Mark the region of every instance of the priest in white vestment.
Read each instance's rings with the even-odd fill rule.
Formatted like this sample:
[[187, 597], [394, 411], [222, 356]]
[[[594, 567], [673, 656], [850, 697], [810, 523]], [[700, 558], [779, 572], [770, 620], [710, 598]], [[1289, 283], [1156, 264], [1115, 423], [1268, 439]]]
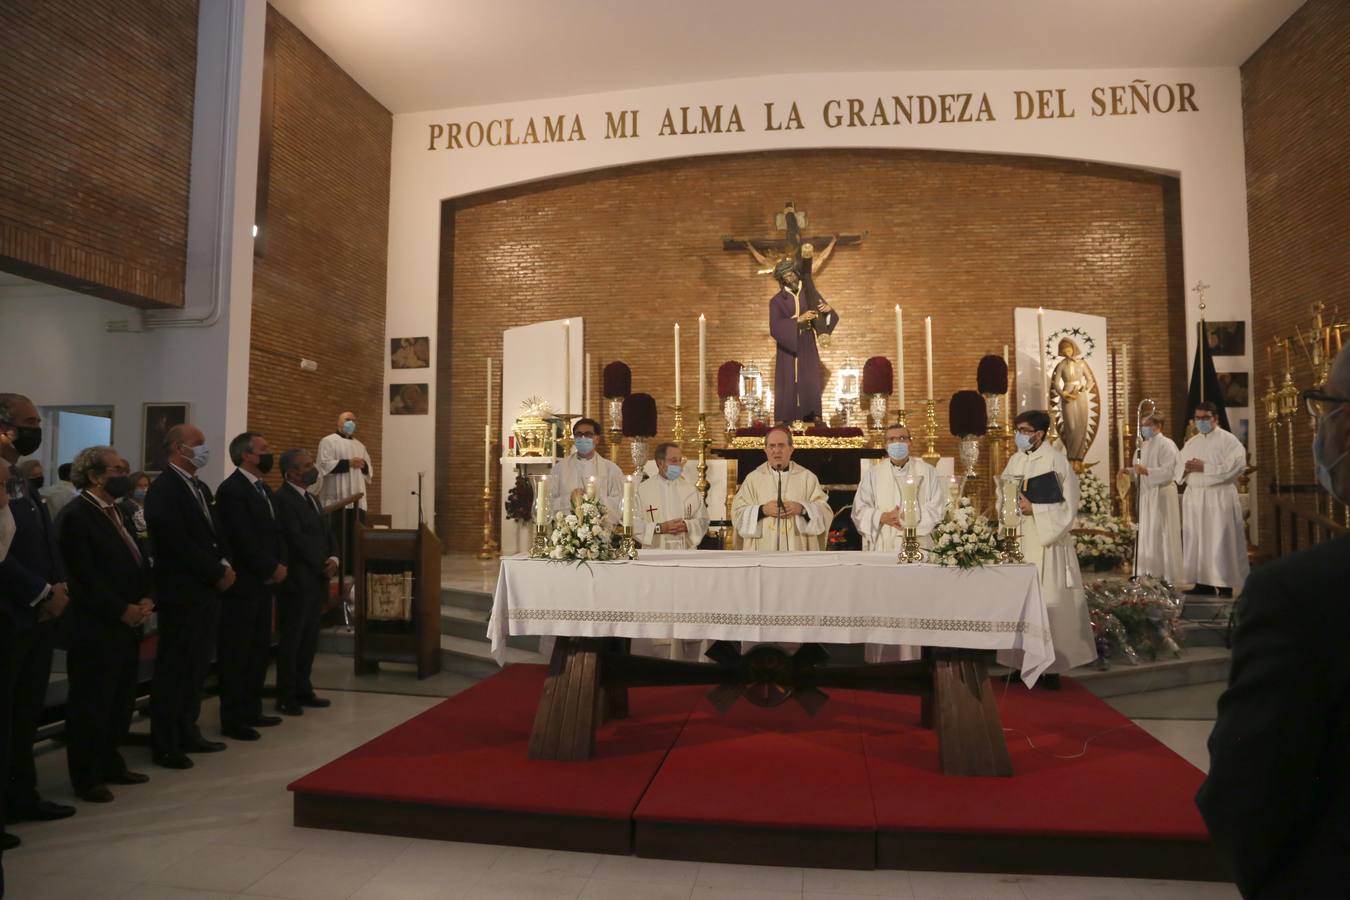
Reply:
[[815, 551], [824, 549], [824, 537], [827, 533], [833, 517], [826, 493], [813, 473], [791, 461], [792, 437], [787, 427], [775, 426], [765, 436], [766, 462], [750, 473], [742, 482], [733, 500], [732, 516], [735, 529], [742, 541], [742, 549], [749, 551]]
[[600, 425], [588, 418], [580, 418], [573, 424], [574, 453], [555, 462], [548, 478], [551, 511], [569, 510], [574, 499], [584, 495], [591, 479], [595, 479], [596, 495], [605, 509], [606, 522], [611, 525], [618, 525], [622, 507], [624, 475], [618, 466], [598, 453], [595, 447]]
[[1194, 415], [1197, 434], [1186, 442], [1180, 453], [1181, 462], [1175, 477], [1185, 488], [1182, 499], [1183, 547], [1182, 583], [1187, 586], [1202, 585], [1239, 594], [1249, 573], [1246, 537], [1236, 482], [1247, 466], [1246, 450], [1237, 437], [1219, 426], [1215, 403], [1204, 401], [1197, 405]]
[[[708, 515], [702, 498], [692, 480], [683, 477], [685, 461], [679, 444], [667, 442], [656, 446], [655, 457], [658, 474], [643, 481], [637, 488], [634, 515], [634, 532], [643, 547], [658, 550], [696, 550], [708, 530]], [[705, 641], [676, 639], [668, 643], [634, 640], [634, 652], [668, 656], [673, 659], [699, 660], [707, 649]]]
[[[1079, 481], [1065, 455], [1045, 440], [1050, 424], [1049, 415], [1043, 410], [1026, 410], [1014, 419], [1014, 433], [1017, 449], [1006, 465], [1003, 474], [1020, 476], [1024, 487], [1029, 479], [1054, 472], [1063, 499], [1058, 502], [1031, 502], [1024, 492], [1018, 500], [1021, 511], [1020, 545], [1024, 558], [1038, 567], [1042, 594], [1046, 604], [1056, 658], [1043, 679], [1046, 687], [1058, 687], [1058, 674], [1095, 661], [1097, 654], [1078, 561], [1071, 531], [1079, 504]], [[997, 658], [1001, 664], [1020, 669], [1020, 651], [1000, 651]]]
[[367, 508], [368, 486], [374, 475], [374, 466], [366, 447], [355, 435], [357, 424], [353, 412], [345, 411], [339, 416], [337, 430], [323, 437], [319, 443], [314, 463], [320, 475], [317, 491], [320, 502], [327, 505], [358, 493], [362, 495], [357, 505], [364, 512]]
[[1139, 517], [1134, 572], [1163, 578], [1175, 586], [1182, 585], [1182, 547], [1180, 502], [1175, 480], [1178, 473], [1179, 452], [1173, 440], [1163, 433], [1164, 418], [1156, 413], [1139, 420], [1138, 431], [1141, 443], [1136, 453], [1134, 463], [1127, 471], [1138, 477]]

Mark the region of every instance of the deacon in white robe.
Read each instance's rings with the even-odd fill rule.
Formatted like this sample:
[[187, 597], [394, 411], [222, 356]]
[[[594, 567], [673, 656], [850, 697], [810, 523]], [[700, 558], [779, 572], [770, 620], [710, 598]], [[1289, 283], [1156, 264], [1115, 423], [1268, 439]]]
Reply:
[[[1020, 476], [1024, 484], [1029, 478], [1054, 472], [1064, 499], [1057, 503], [1030, 503], [1023, 493], [1019, 504], [1023, 514], [1020, 527], [1020, 547], [1025, 559], [1037, 566], [1050, 624], [1055, 660], [1045, 674], [1054, 676], [1096, 660], [1097, 654], [1081, 574], [1071, 531], [1079, 504], [1079, 481], [1066, 456], [1044, 439], [1050, 423], [1048, 414], [1040, 410], [1027, 410], [1015, 419], [1015, 438], [1019, 452], [1013, 453], [1002, 474]], [[1020, 669], [1022, 651], [1000, 651], [997, 658], [1001, 664]], [[1045, 684], [1056, 687], [1057, 679], [1051, 678]]]
[[[655, 460], [658, 474], [645, 480], [637, 487], [634, 514], [634, 531], [643, 547], [658, 550], [696, 550], [708, 530], [708, 515], [702, 498], [692, 481], [684, 476], [684, 459], [681, 448], [676, 443], [661, 443], [655, 450]], [[672, 659], [700, 661], [710, 642], [678, 639], [669, 642], [634, 639], [633, 653], [667, 656]]]
[[1205, 400], [1196, 406], [1194, 419], [1198, 433], [1186, 442], [1180, 453], [1181, 464], [1175, 477], [1185, 488], [1182, 499], [1183, 542], [1181, 583], [1186, 586], [1201, 585], [1231, 589], [1235, 595], [1240, 592], [1249, 573], [1246, 538], [1236, 482], [1247, 465], [1246, 450], [1238, 438], [1218, 425], [1216, 405]]
[[357, 422], [353, 413], [345, 410], [339, 417], [337, 430], [320, 439], [315, 464], [320, 474], [317, 491], [320, 502], [326, 505], [358, 493], [362, 495], [357, 505], [362, 512], [367, 509], [368, 486], [374, 474], [373, 462], [364, 444], [354, 436]]
[[790, 430], [775, 426], [765, 437], [766, 462], [754, 470], [743, 480], [733, 500], [732, 518], [737, 533], [742, 541], [742, 549], [752, 551], [815, 551], [824, 549], [824, 539], [833, 518], [826, 493], [813, 473], [791, 461], [792, 447]]
[[599, 427], [592, 419], [580, 418], [573, 425], [574, 453], [555, 462], [548, 479], [551, 511], [569, 510], [574, 497], [584, 495], [593, 477], [595, 479], [596, 495], [604, 507], [606, 522], [611, 525], [618, 525], [622, 507], [624, 475], [618, 466], [598, 453], [596, 443]]
[[1138, 424], [1141, 443], [1129, 472], [1137, 476], [1139, 504], [1138, 531], [1134, 572], [1163, 578], [1174, 585], [1182, 585], [1182, 548], [1180, 503], [1175, 480], [1177, 473], [1179, 453], [1175, 443], [1163, 433], [1164, 420], [1160, 414], [1143, 418]]

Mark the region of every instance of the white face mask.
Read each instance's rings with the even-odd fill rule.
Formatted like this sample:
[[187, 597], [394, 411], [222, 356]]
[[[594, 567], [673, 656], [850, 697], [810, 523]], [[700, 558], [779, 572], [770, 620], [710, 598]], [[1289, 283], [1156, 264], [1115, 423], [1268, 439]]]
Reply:
[[1197, 430], [1200, 434], [1208, 434], [1212, 432], [1214, 428], [1214, 419], [1196, 419], [1195, 423]]
[[1154, 430], [1152, 426], [1144, 425], [1139, 428], [1140, 437], [1144, 440], [1148, 440], [1154, 436]]
[[1334, 460], [1328, 463], [1323, 457], [1324, 435], [1329, 433], [1328, 423], [1331, 419], [1344, 411], [1343, 405], [1320, 419], [1313, 441], [1313, 453], [1317, 482], [1329, 494], [1342, 502], [1350, 502], [1350, 497], [1344, 497], [1337, 493], [1334, 486], [1334, 470], [1350, 455], [1350, 451], [1343, 452]]
[[1015, 432], [1014, 438], [1017, 448], [1022, 451], [1030, 451], [1032, 446], [1032, 436], [1021, 432]]

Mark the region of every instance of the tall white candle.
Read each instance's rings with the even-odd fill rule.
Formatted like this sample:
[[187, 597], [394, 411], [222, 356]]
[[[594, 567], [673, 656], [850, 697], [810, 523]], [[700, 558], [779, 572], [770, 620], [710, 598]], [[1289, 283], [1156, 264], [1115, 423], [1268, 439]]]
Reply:
[[705, 414], [706, 396], [706, 317], [700, 313], [699, 320], [698, 371], [698, 411], [700, 415]]
[[483, 476], [485, 485], [490, 483], [491, 436], [491, 424], [486, 424], [485, 429], [484, 462], [484, 471]]
[[1041, 403], [1043, 409], [1049, 411], [1049, 388], [1045, 362], [1044, 312], [1042, 308], [1038, 307], [1037, 318], [1037, 326], [1038, 342], [1035, 355], [1039, 373], [1038, 377], [1041, 389]]
[[588, 417], [593, 417], [593, 412], [591, 406], [591, 384], [592, 366], [591, 355], [587, 352], [584, 356], [585, 371], [584, 376], [583, 414]]
[[933, 385], [933, 361], [932, 338], [931, 317], [925, 317], [926, 366], [927, 382], [927, 395], [926, 399], [931, 402], [934, 398]]
[[1120, 360], [1122, 375], [1122, 383], [1121, 400], [1123, 407], [1121, 415], [1124, 416], [1129, 415], [1130, 375], [1128, 349], [1128, 345], [1122, 343]]
[[626, 528], [632, 527], [633, 487], [633, 475], [628, 475], [625, 480], [623, 496], [621, 525]]
[[905, 528], [917, 528], [919, 521], [919, 516], [917, 504], [917, 485], [912, 475], [906, 478], [901, 484], [902, 494], [902, 510], [903, 524]]
[[898, 397], [898, 406], [901, 410], [905, 409], [905, 384], [904, 365], [902, 309], [897, 304], [895, 308], [897, 355], [896, 356], [896, 370]]
[[570, 391], [570, 320], [563, 320], [563, 338], [564, 348], [563, 359], [564, 404], [563, 414], [572, 414]]
[[586, 498], [593, 499], [596, 497], [596, 477], [592, 475], [588, 477], [585, 493]]
[[681, 375], [680, 352], [680, 327], [677, 322], [674, 326], [674, 367], [675, 389], [675, 405], [678, 407], [681, 403]]
[[536, 484], [537, 484], [537, 493], [535, 499], [535, 518], [536, 524], [543, 524], [547, 518], [548, 512], [548, 479], [547, 475], [540, 475]]

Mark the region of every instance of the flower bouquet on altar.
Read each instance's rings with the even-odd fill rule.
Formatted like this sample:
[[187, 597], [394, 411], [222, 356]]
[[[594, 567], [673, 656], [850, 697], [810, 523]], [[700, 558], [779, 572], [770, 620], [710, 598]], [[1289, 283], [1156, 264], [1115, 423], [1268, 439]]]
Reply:
[[610, 531], [604, 521], [605, 508], [596, 497], [588, 495], [577, 500], [570, 511], [559, 511], [554, 514], [547, 538], [545, 558], [551, 561], [573, 561], [582, 564], [592, 561], [603, 561], [618, 558]]
[[970, 498], [962, 496], [957, 506], [950, 508], [945, 518], [932, 531], [933, 548], [930, 552], [933, 559], [938, 565], [965, 569], [999, 562], [1000, 553], [997, 530], [986, 517], [977, 513]]
[[1086, 570], [1104, 572], [1120, 568], [1133, 559], [1137, 525], [1112, 515], [1109, 487], [1093, 473], [1085, 471], [1080, 477], [1080, 500], [1075, 523], [1071, 531], [1080, 567]]

